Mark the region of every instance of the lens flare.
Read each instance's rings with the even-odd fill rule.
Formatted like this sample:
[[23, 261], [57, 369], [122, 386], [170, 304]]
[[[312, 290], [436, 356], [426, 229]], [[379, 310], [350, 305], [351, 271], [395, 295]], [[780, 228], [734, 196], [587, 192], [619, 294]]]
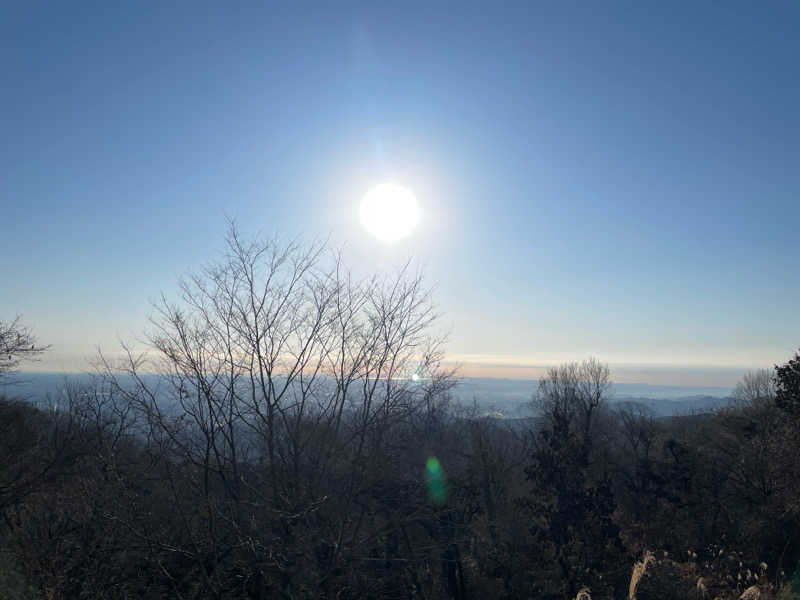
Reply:
[[426, 460], [426, 479], [429, 498], [434, 504], [442, 504], [446, 499], [447, 492], [442, 469], [439, 461], [436, 457], [432, 456]]

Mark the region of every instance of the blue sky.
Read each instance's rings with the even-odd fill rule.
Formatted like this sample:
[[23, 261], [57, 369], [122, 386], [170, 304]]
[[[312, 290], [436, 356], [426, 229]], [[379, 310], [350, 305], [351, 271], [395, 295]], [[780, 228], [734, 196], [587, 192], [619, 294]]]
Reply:
[[[303, 4], [281, 7], [252, 3], [97, 3], [36, 5], [21, 2], [0, 7], [0, 204], [2, 208], [0, 319], [20, 313], [53, 348], [40, 368], [77, 369], [99, 344], [112, 350], [118, 340], [141, 337], [152, 298], [174, 292], [177, 278], [216, 256], [230, 216], [250, 231], [308, 236], [329, 235], [355, 264], [380, 271], [411, 255], [424, 264], [450, 337], [449, 352], [470, 373], [529, 376], [537, 366], [595, 355], [630, 380], [728, 384], [745, 369], [785, 361], [800, 343], [800, 273], [796, 262], [800, 225], [800, 5], [793, 3], [550, 3], [429, 5]], [[387, 247], [358, 226], [357, 203], [370, 186], [389, 180], [408, 186], [416, 192], [424, 215], [414, 235]]]

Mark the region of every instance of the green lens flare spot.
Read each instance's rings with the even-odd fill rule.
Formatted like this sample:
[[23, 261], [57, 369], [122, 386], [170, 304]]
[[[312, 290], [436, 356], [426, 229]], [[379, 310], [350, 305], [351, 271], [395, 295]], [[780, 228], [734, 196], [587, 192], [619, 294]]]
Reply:
[[445, 501], [447, 493], [442, 469], [440, 463], [436, 457], [429, 457], [426, 462], [426, 479], [428, 495], [431, 501], [436, 504], [440, 504]]

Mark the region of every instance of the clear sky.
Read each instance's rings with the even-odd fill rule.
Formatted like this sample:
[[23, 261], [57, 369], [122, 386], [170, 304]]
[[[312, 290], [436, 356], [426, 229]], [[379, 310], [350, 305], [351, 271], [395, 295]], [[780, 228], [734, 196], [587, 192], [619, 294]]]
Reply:
[[[0, 14], [0, 319], [20, 314], [53, 349], [39, 368], [80, 369], [98, 343], [108, 350], [141, 334], [154, 297], [175, 291], [177, 277], [216, 256], [230, 216], [249, 230], [307, 236], [328, 235], [337, 243], [346, 242], [350, 261], [381, 270], [410, 255], [424, 263], [450, 336], [449, 352], [469, 374], [531, 376], [539, 366], [593, 355], [612, 364], [621, 378], [659, 383], [728, 384], [747, 367], [765, 367], [787, 360], [800, 342], [800, 2], [462, 3], [293, 3], [289, 9], [260, 3], [136, 2], [58, 3], [5, 2]], [[391, 180], [413, 189], [424, 212], [417, 231], [389, 245], [371, 237], [358, 225], [358, 202], [371, 185]]]

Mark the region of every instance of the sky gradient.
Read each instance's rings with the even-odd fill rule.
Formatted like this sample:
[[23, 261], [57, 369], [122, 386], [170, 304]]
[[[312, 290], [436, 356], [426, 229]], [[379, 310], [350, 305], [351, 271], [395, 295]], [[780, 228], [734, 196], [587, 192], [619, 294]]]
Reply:
[[[543, 366], [593, 355], [612, 364], [620, 380], [729, 386], [744, 370], [785, 362], [800, 344], [800, 270], [797, 265], [800, 216], [800, 3], [529, 3], [448, 7], [406, 4], [391, 10], [373, 3], [279, 7], [253, 3], [96, 3], [38, 5], [21, 2], [0, 7], [0, 278], [0, 319], [20, 314], [52, 348], [38, 369], [81, 370], [98, 345], [113, 352], [119, 339], [141, 339], [153, 298], [175, 294], [177, 278], [213, 259], [223, 243], [227, 217], [252, 233], [329, 237], [359, 269], [387, 270], [410, 256], [424, 265], [450, 338], [448, 353], [467, 374], [528, 377]], [[392, 245], [372, 238], [358, 224], [358, 203], [370, 186], [390, 180], [415, 190], [423, 212], [414, 234]]]

